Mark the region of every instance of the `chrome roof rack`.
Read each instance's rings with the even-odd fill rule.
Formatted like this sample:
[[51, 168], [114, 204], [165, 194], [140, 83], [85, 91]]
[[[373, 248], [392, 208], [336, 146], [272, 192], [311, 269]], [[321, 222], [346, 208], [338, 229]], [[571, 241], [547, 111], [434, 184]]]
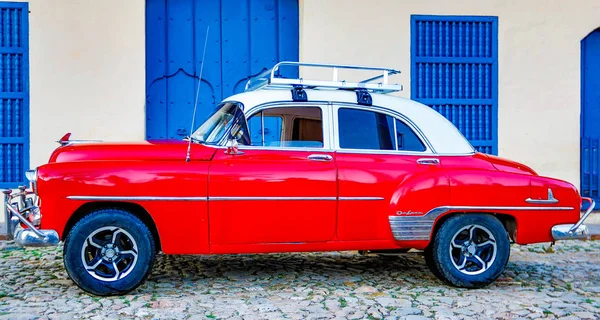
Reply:
[[[402, 85], [389, 83], [389, 76], [400, 73], [400, 71], [395, 69], [374, 67], [326, 64], [295, 62], [283, 61], [278, 63], [271, 69], [265, 71], [250, 80], [246, 83], [245, 91], [254, 91], [262, 88], [269, 89], [287, 89], [294, 88], [317, 89], [322, 88], [352, 90], [364, 90], [375, 93], [387, 93], [401, 91]], [[299, 67], [329, 68], [332, 72], [332, 76], [331, 80], [317, 80], [298, 78], [288, 78], [281, 76], [279, 70], [283, 66], [297, 67], [299, 72]], [[344, 80], [340, 80], [338, 76], [339, 69], [348, 69], [364, 71], [380, 71], [381, 75], [365, 79], [359, 82], [348, 82]]]

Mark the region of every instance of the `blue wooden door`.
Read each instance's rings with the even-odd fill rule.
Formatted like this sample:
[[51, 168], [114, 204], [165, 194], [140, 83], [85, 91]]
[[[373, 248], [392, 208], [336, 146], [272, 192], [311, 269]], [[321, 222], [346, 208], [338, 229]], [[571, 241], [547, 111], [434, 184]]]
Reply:
[[498, 73], [498, 17], [478, 16], [435, 16], [413, 15], [411, 26], [411, 98], [428, 105], [451, 121], [465, 136], [478, 151], [497, 155]]
[[598, 174], [600, 157], [598, 153], [600, 137], [600, 29], [588, 35], [581, 43], [581, 64], [582, 80], [581, 133], [581, 192], [583, 196], [592, 197], [596, 202], [600, 201], [599, 193], [600, 183]]
[[23, 184], [25, 180], [24, 171], [29, 169], [29, 80], [28, 64], [29, 60], [28, 49], [28, 3], [14, 3], [0, 2], [0, 188], [13, 187]]
[[210, 26], [196, 120], [196, 125], [200, 124], [221, 100], [231, 95], [242, 91], [248, 78], [270, 68], [279, 61], [286, 60], [298, 61], [299, 23], [298, 0], [146, 0], [146, 78], [147, 86], [146, 109], [146, 139], [180, 139], [189, 134], [207, 28]]

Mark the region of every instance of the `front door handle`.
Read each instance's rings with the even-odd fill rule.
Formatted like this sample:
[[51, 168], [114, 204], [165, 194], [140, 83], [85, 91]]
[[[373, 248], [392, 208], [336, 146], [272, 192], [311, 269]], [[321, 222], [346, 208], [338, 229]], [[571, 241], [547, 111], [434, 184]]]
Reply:
[[308, 156], [308, 159], [312, 161], [319, 161], [328, 162], [332, 160], [333, 158], [332, 156], [323, 154], [312, 154]]
[[422, 159], [418, 159], [417, 162], [418, 164], [429, 165], [437, 165], [440, 163], [439, 159], [435, 158], [420, 158]]

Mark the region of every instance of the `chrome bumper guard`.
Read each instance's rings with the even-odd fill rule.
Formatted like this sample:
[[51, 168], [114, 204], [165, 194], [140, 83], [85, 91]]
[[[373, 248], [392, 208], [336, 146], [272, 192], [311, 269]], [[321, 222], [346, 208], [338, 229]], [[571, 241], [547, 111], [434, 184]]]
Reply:
[[[41, 215], [39, 207], [33, 205], [33, 201], [26, 196], [31, 193], [23, 187], [19, 187], [19, 192], [13, 194], [11, 189], [3, 191], [5, 198], [5, 205], [6, 209], [5, 214], [6, 231], [8, 240], [14, 240], [17, 245], [21, 246], [44, 247], [58, 245], [59, 241], [58, 233], [54, 230], [39, 230], [36, 225], [40, 226]], [[22, 228], [21, 223], [25, 225], [28, 228]], [[18, 198], [19, 202], [12, 202]]]
[[589, 207], [584, 214], [576, 224], [567, 224], [555, 225], [551, 230], [552, 236], [554, 240], [589, 240], [591, 236], [587, 227], [583, 223], [588, 217], [591, 213], [595, 207], [595, 201], [590, 198], [581, 198], [590, 203]]

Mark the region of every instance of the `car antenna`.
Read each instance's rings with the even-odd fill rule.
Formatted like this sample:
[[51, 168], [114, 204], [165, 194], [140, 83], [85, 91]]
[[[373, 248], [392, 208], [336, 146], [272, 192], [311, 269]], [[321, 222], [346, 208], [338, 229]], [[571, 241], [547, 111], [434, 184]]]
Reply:
[[198, 83], [195, 102], [194, 105], [193, 115], [192, 120], [190, 132], [190, 136], [188, 140], [188, 144], [186, 158], [186, 162], [189, 162], [191, 157], [191, 148], [192, 138], [191, 136], [194, 129], [194, 125], [196, 113], [199, 97], [200, 88], [202, 79], [203, 66], [205, 61], [205, 56], [206, 50], [209, 31], [209, 26], [207, 26], [207, 28], [204, 46], [202, 59], [200, 72], [199, 74]]

